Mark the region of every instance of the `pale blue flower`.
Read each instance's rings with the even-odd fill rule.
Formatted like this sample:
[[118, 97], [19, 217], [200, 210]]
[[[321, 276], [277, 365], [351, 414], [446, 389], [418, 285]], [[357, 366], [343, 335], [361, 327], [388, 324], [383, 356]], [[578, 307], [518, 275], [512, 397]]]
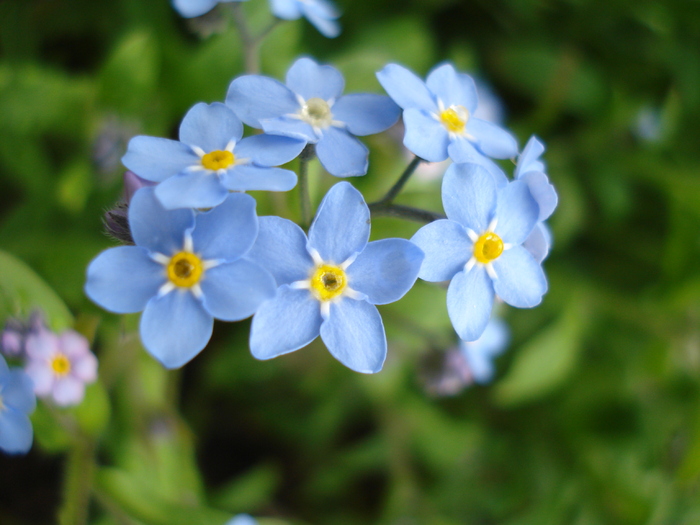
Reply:
[[273, 14], [279, 18], [287, 20], [295, 20], [304, 17], [322, 34], [327, 37], [333, 38], [339, 35], [340, 31], [340, 27], [337, 21], [340, 15], [340, 13], [334, 4], [327, 0], [270, 0], [270, 7]]
[[501, 159], [514, 157], [518, 151], [516, 140], [511, 134], [494, 124], [474, 116], [478, 103], [476, 87], [470, 75], [456, 72], [452, 65], [444, 64], [434, 69], [424, 82], [409, 70], [396, 64], [389, 64], [377, 73], [377, 78], [387, 92], [404, 111], [403, 116], [406, 129], [404, 145], [418, 156], [430, 162], [444, 161], [449, 156], [455, 163], [472, 162], [481, 163], [480, 157], [484, 156]]
[[264, 134], [243, 138], [243, 125], [230, 108], [220, 103], [207, 104], [199, 103], [190, 109], [182, 121], [179, 132], [180, 141], [148, 136], [133, 137], [122, 160], [126, 167], [143, 179], [159, 182], [154, 193], [166, 209], [185, 208], [210, 208], [222, 203], [230, 191], [264, 190], [269, 191], [288, 191], [296, 185], [297, 177], [292, 171], [275, 167], [294, 159], [301, 151], [306, 143], [297, 139]]
[[34, 411], [36, 402], [32, 381], [24, 371], [19, 369], [9, 369], [4, 358], [0, 355], [0, 449], [9, 454], [26, 453], [31, 448], [33, 437], [33, 429], [28, 415]]
[[488, 383], [492, 380], [494, 372], [493, 360], [505, 350], [508, 344], [510, 337], [508, 328], [504, 321], [496, 317], [490, 320], [481, 336], [476, 340], [471, 342], [461, 341], [459, 347], [467, 362], [471, 378], [477, 383], [482, 384]]
[[214, 318], [229, 321], [241, 320], [253, 314], [261, 303], [275, 294], [274, 278], [258, 264], [242, 258], [254, 243], [258, 230], [258, 220], [255, 211], [256, 201], [247, 194], [237, 193], [229, 195], [223, 203], [210, 211], [197, 214], [188, 209], [166, 210], [155, 197], [154, 188], [141, 188], [134, 196], [129, 207], [129, 226], [136, 245], [111, 248], [98, 255], [88, 266], [85, 290], [90, 298], [104, 308], [116, 313], [135, 313], [143, 310], [140, 323], [140, 335], [145, 348], [167, 368], [177, 368], [191, 360], [205, 347], [211, 336]]
[[250, 346], [253, 356], [259, 359], [268, 359], [303, 348], [320, 335], [332, 355], [347, 367], [361, 373], [375, 373], [381, 369], [386, 356], [387, 346], [383, 323], [376, 306], [397, 301], [411, 288], [416, 279], [424, 255], [413, 243], [404, 239], [385, 239], [368, 243], [370, 228], [370, 213], [362, 195], [347, 182], [340, 182], [331, 188], [320, 205], [308, 236], [293, 222], [274, 216], [260, 218], [260, 231], [255, 245], [248, 256], [267, 268], [274, 276], [279, 287], [275, 298], [262, 304], [253, 319], [250, 337]]
[[173, 7], [178, 11], [180, 15], [186, 18], [191, 18], [203, 15], [213, 9], [218, 3], [223, 2], [246, 1], [244, 0], [172, 0]]
[[255, 128], [262, 128], [266, 133], [282, 135], [302, 140], [315, 146], [316, 153], [321, 163], [332, 175], [343, 177], [365, 175], [368, 167], [368, 148], [355, 137], [378, 133], [387, 129], [398, 120], [400, 110], [388, 96], [373, 94], [355, 94], [343, 95], [344, 81], [342, 74], [332, 66], [320, 65], [308, 58], [300, 58], [290, 68], [286, 77], [286, 85], [271, 78], [257, 75], [247, 75], [234, 79], [229, 88], [226, 102], [244, 123]]
[[539, 209], [525, 182], [517, 180], [509, 183], [504, 188], [498, 188], [492, 176], [481, 165], [466, 163], [451, 165], [445, 175], [442, 187], [442, 199], [447, 218], [430, 223], [419, 230], [412, 239], [426, 254], [419, 275], [422, 279], [435, 282], [450, 281], [447, 297], [448, 314], [459, 337], [466, 341], [474, 341], [481, 336], [489, 320], [494, 299], [496, 294], [506, 303], [516, 307], [533, 307], [540, 303], [547, 288], [547, 281], [540, 265], [522, 245], [531, 232], [537, 221]]
[[257, 525], [257, 521], [254, 518], [247, 514], [238, 514], [228, 521], [225, 525]]

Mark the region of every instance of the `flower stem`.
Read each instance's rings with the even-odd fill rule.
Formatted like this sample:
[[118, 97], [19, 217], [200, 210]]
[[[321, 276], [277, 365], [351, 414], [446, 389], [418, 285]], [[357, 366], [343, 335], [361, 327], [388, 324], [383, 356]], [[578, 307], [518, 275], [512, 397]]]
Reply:
[[238, 2], [232, 2], [230, 6], [233, 19], [238, 31], [243, 47], [244, 53], [245, 71], [249, 74], [258, 74], [260, 71], [260, 59], [259, 46], [260, 40], [255, 38], [251, 33], [243, 8], [242, 3]]
[[301, 225], [305, 230], [310, 226], [311, 220], [311, 206], [308, 183], [308, 163], [315, 155], [315, 149], [313, 144], [308, 144], [301, 153], [299, 157], [300, 158], [299, 171], [299, 178], [298, 182], [301, 213], [302, 217], [301, 221]]
[[391, 203], [401, 190], [422, 160], [420, 157], [416, 156], [414, 158], [404, 171], [397, 182], [393, 185], [384, 197], [376, 203], [388, 204]]
[[78, 435], [65, 461], [63, 502], [59, 511], [58, 520], [59, 525], [87, 525], [89, 501], [93, 483], [95, 444], [94, 440], [83, 435]]
[[413, 207], [379, 201], [374, 203], [369, 204], [369, 206], [372, 217], [383, 216], [388, 216], [402, 218], [418, 222], [429, 223], [437, 220], [446, 218], [445, 216], [437, 213]]

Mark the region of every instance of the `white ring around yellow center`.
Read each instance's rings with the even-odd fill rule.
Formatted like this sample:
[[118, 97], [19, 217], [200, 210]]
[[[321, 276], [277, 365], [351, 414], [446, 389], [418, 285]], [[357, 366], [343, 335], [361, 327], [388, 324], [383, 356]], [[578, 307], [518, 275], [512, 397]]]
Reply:
[[441, 122], [446, 129], [451, 133], [462, 134], [465, 132], [466, 125], [469, 118], [469, 112], [464, 106], [458, 105], [453, 105], [441, 112], [439, 116]]
[[51, 368], [55, 376], [63, 377], [69, 374], [71, 370], [71, 362], [65, 354], [61, 353], [57, 353], [51, 360]]
[[189, 288], [195, 285], [201, 280], [204, 270], [204, 266], [201, 259], [193, 253], [185, 251], [177, 253], [171, 257], [167, 265], [167, 276], [171, 283], [178, 287]]
[[301, 119], [317, 128], [325, 128], [331, 125], [333, 116], [328, 102], [318, 97], [314, 97], [307, 100], [302, 107], [300, 114]]
[[310, 280], [310, 290], [319, 301], [329, 301], [343, 294], [347, 286], [347, 276], [344, 270], [338, 266], [324, 264], [320, 264], [315, 270]]
[[492, 232], [486, 232], [480, 236], [474, 245], [474, 256], [478, 262], [485, 264], [489, 263], [498, 258], [504, 250], [504, 243], [498, 235]]
[[206, 169], [214, 171], [227, 168], [235, 163], [235, 157], [232, 152], [225, 150], [216, 150], [209, 153], [204, 154], [201, 159], [202, 166]]

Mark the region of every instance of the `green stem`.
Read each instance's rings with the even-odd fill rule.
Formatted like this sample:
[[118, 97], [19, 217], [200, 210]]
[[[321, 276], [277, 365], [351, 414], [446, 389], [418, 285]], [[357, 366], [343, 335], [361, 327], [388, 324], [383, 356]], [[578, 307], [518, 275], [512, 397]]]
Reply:
[[300, 204], [302, 219], [301, 224], [304, 229], [308, 229], [312, 220], [311, 211], [311, 206], [308, 183], [308, 163], [315, 155], [315, 149], [313, 144], [308, 144], [300, 154], [299, 175], [298, 185], [299, 189]]
[[64, 471], [63, 501], [58, 516], [58, 525], [86, 525], [88, 518], [88, 509], [94, 474], [94, 466], [95, 444], [93, 440], [82, 435], [76, 437], [72, 448], [69, 452], [65, 462]]
[[420, 157], [416, 156], [407, 167], [402, 174], [399, 179], [390, 189], [384, 197], [376, 203], [388, 204], [391, 203], [401, 190], [411, 176], [415, 171], [422, 159]]
[[372, 217], [383, 216], [388, 216], [401, 218], [424, 223], [429, 223], [441, 219], [445, 219], [445, 216], [440, 214], [421, 209], [411, 207], [397, 204], [387, 203], [380, 201], [378, 202], [369, 204], [369, 206]]
[[260, 61], [259, 46], [260, 40], [253, 37], [248, 25], [247, 19], [243, 10], [242, 2], [232, 2], [230, 6], [233, 19], [238, 31], [243, 47], [244, 53], [245, 71], [249, 74], [258, 74], [260, 71]]

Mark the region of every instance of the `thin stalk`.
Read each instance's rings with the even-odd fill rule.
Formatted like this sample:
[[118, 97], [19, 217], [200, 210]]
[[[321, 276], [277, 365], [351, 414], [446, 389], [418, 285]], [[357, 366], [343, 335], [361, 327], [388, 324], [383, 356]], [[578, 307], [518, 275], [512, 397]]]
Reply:
[[312, 220], [311, 211], [311, 206], [308, 183], [308, 163], [315, 155], [315, 149], [313, 144], [308, 144], [300, 154], [299, 173], [298, 182], [301, 213], [302, 217], [301, 224], [304, 229], [308, 229]]
[[234, 22], [236, 26], [243, 46], [244, 54], [245, 69], [248, 74], [259, 74], [260, 68], [259, 40], [254, 37], [249, 29], [247, 19], [243, 10], [242, 2], [233, 2], [230, 7]]
[[417, 167], [422, 160], [420, 157], [416, 156], [407, 167], [402, 174], [399, 179], [390, 189], [384, 197], [376, 203], [383, 203], [387, 204], [392, 202], [415, 171]]
[[87, 525], [89, 503], [93, 481], [95, 464], [94, 460], [95, 450], [95, 443], [91, 438], [81, 435], [76, 438], [71, 449], [68, 453], [64, 467], [63, 501], [58, 516], [58, 525]]
[[372, 217], [384, 216], [388, 216], [406, 219], [418, 222], [427, 223], [446, 218], [445, 216], [437, 213], [421, 209], [403, 205], [381, 202], [378, 202], [369, 204], [370, 211]]

